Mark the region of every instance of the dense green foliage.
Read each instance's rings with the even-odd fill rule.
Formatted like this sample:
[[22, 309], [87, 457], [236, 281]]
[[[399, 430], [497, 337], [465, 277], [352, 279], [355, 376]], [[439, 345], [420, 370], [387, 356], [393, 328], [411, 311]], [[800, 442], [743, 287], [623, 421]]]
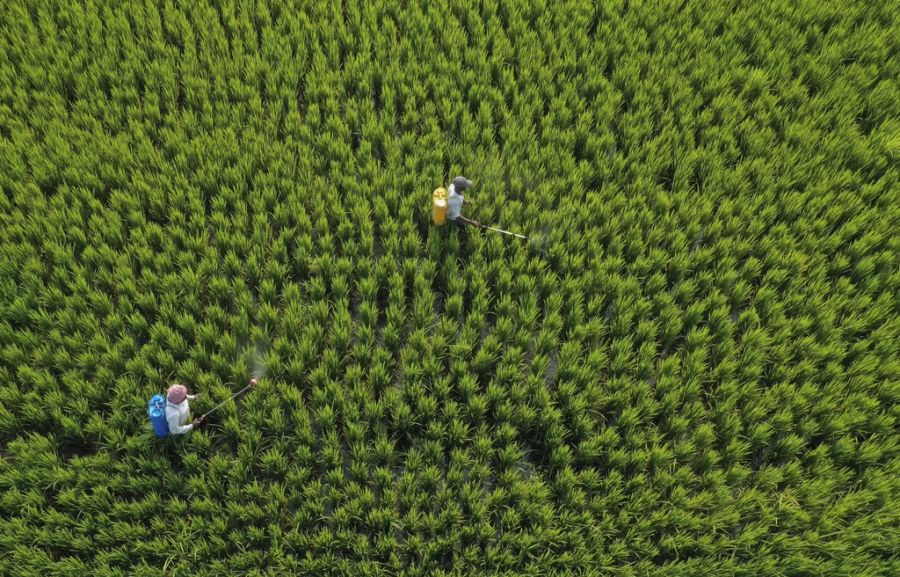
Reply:
[[[214, 1], [46, 2], [1, 1], [0, 10], [0, 574], [11, 575], [253, 575], [607, 574], [612, 575], [897, 575], [900, 518], [900, 311], [898, 7], [891, 2], [575, 2]], [[255, 363], [268, 367], [259, 389], [188, 437], [156, 441], [146, 418], [146, 400], [174, 380], [204, 394], [193, 406], [202, 411], [243, 385]], [[477, 180], [473, 217], [532, 236], [528, 242], [431, 224], [430, 191], [460, 173]]]

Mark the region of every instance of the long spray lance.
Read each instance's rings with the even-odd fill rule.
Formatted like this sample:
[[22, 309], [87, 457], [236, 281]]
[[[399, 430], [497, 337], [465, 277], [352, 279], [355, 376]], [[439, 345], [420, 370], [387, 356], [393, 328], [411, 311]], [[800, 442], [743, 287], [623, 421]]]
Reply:
[[[493, 227], [478, 223], [478, 227], [507, 235], [526, 240], [528, 240], [527, 236], [515, 233], [505, 230], [499, 228]], [[479, 184], [474, 182], [470, 188], [473, 189]]]
[[526, 236], [501, 229], [485, 225], [481, 225], [481, 229], [482, 228], [504, 234], [523, 239], [528, 240]]
[[255, 387], [258, 382], [256, 378], [253, 378], [248, 385], [243, 388], [224, 401], [223, 401], [204, 414], [199, 418], [204, 419], [211, 414], [226, 404], [234, 400], [243, 393], [249, 389]]

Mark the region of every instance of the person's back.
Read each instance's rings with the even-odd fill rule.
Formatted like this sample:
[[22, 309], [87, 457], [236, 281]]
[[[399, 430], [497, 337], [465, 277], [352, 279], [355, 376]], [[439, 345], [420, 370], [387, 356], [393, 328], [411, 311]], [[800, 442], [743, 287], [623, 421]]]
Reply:
[[479, 222], [466, 218], [461, 215], [463, 204], [469, 202], [464, 197], [463, 192], [472, 186], [473, 182], [461, 176], [457, 176], [453, 180], [448, 188], [449, 193], [448, 198], [448, 203], [447, 218], [461, 226], [470, 225], [480, 226]]
[[455, 185], [451, 184], [449, 188], [447, 219], [456, 220], [461, 214], [462, 207], [464, 202], [464, 196], [457, 192]]
[[188, 422], [190, 418], [190, 412], [189, 401], [197, 396], [187, 395], [187, 389], [183, 385], [177, 384], [170, 387], [167, 392], [166, 417], [170, 434], [174, 435], [187, 433], [199, 424], [200, 418], [192, 422]]

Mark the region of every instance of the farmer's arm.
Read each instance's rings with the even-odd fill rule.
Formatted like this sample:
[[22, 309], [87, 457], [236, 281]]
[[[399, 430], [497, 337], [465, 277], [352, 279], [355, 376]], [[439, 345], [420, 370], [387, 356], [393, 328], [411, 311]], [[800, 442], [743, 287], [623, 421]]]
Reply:
[[179, 422], [180, 418], [180, 414], [176, 411], [166, 411], [166, 416], [170, 434], [184, 434], [194, 429], [192, 424], [181, 425]]
[[192, 395], [187, 395], [186, 398], [191, 401], [196, 399], [199, 395], [199, 392], [198, 394]]

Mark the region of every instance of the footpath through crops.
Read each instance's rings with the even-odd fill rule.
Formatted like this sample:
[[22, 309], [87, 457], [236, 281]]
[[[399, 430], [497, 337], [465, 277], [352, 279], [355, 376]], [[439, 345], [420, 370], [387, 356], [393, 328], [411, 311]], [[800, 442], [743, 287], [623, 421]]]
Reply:
[[[0, 0], [0, 574], [12, 576], [305, 575], [747, 575], [897, 576], [900, 517], [900, 237], [898, 3], [826, 1], [699, 2], [577, 1], [163, 1], [96, 2]], [[146, 399], [175, 381], [202, 393], [193, 410], [200, 415], [241, 389], [252, 375], [261, 378], [253, 393], [221, 407], [202, 429], [157, 441], [147, 421]], [[467, 215], [528, 239], [432, 224], [431, 192], [458, 174], [477, 181]]]

